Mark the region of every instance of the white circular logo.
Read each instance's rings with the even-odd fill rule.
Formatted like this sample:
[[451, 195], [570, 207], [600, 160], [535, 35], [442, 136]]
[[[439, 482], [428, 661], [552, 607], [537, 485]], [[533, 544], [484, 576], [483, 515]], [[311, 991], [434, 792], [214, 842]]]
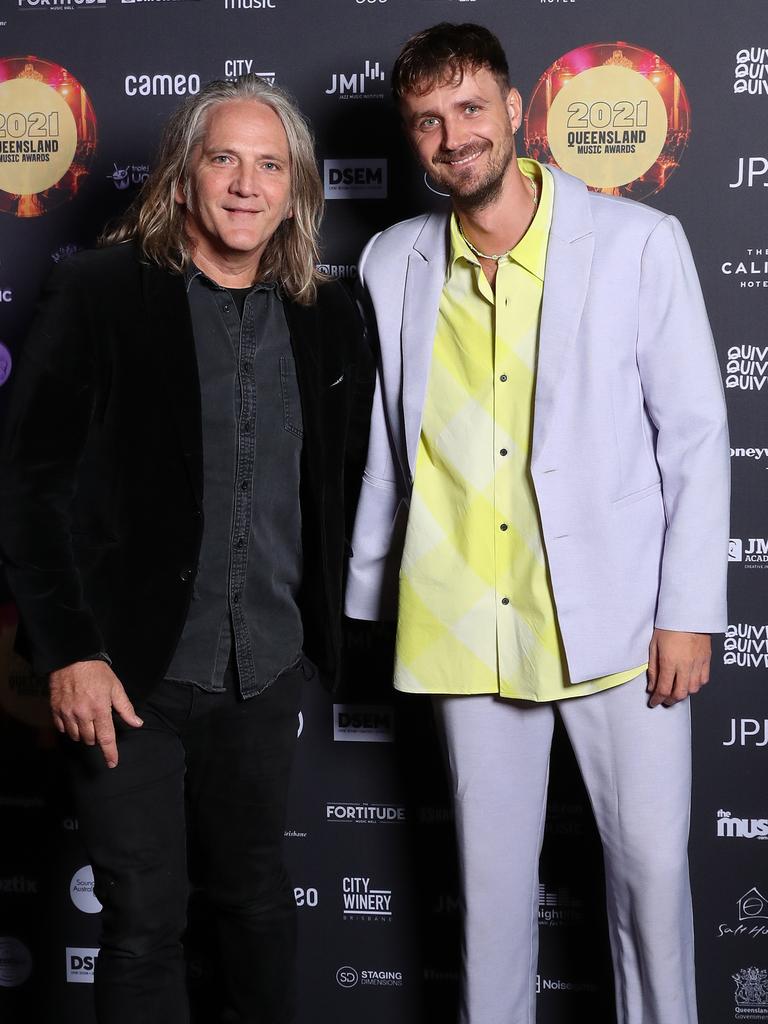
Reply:
[[90, 865], [86, 865], [74, 873], [70, 885], [70, 895], [73, 903], [80, 911], [90, 914], [99, 913], [102, 909], [102, 905], [94, 894], [94, 875]]
[[15, 987], [21, 985], [30, 977], [32, 970], [32, 958], [30, 952], [26, 946], [15, 937], [0, 937], [0, 987]]
[[336, 973], [336, 979], [338, 984], [344, 988], [353, 988], [358, 982], [358, 974], [357, 970], [349, 966], [343, 966], [338, 969]]

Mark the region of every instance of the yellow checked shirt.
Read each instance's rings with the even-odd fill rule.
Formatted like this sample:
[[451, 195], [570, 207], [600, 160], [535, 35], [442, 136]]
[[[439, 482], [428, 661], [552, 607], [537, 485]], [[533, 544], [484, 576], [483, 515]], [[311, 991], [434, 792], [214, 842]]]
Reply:
[[541, 182], [541, 196], [534, 219], [518, 245], [499, 261], [494, 293], [452, 217], [451, 255], [441, 299], [419, 443], [400, 581], [395, 683], [398, 690], [435, 694], [493, 694], [544, 702], [606, 689], [639, 675], [646, 665], [571, 686], [559, 632], [533, 485], [529, 471], [537, 347], [546, 257], [553, 205], [552, 175], [534, 161], [519, 160], [522, 173]]

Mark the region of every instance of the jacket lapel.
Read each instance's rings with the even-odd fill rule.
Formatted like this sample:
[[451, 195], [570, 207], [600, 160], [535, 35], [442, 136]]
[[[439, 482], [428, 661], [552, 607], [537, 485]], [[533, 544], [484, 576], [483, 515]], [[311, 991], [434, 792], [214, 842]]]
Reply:
[[142, 261], [141, 268], [150, 339], [149, 350], [155, 355], [160, 366], [158, 379], [163, 399], [175, 425], [182, 453], [196, 500], [201, 505], [203, 482], [202, 434], [200, 387], [192, 326], [183, 276], [163, 269], [154, 264]]
[[594, 244], [593, 227], [587, 190], [582, 183], [555, 168], [549, 167], [555, 178], [554, 208], [546, 261], [538, 355], [532, 449], [532, 464], [541, 457], [550, 427], [557, 394], [569, 351], [575, 340], [579, 327], [588, 289]]
[[401, 334], [401, 352], [403, 371], [403, 418], [410, 476], [414, 471], [424, 403], [429, 375], [440, 300], [448, 258], [448, 218], [446, 214], [433, 214], [428, 217], [409, 254], [405, 285]]

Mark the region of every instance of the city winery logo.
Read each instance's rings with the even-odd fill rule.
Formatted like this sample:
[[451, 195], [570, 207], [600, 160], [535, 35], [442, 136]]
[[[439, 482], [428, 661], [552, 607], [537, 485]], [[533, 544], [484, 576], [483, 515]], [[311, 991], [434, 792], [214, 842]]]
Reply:
[[273, 71], [258, 71], [254, 70], [254, 58], [229, 58], [224, 61], [224, 77], [229, 80], [235, 79], [244, 75], [251, 74], [261, 79], [270, 86], [274, 86], [276, 79], [276, 73]]
[[716, 933], [718, 938], [733, 936], [740, 936], [755, 939], [768, 938], [768, 903], [765, 898], [755, 886], [737, 901], [738, 922], [720, 922]]
[[768, 538], [749, 537], [745, 541], [740, 538], [730, 538], [728, 558], [729, 562], [741, 562], [745, 568], [764, 568], [768, 566]]
[[727, 626], [723, 647], [723, 664], [749, 668], [768, 668], [768, 624], [734, 623]]
[[373, 62], [367, 58], [363, 67], [359, 71], [349, 74], [333, 73], [329, 87], [325, 89], [326, 95], [336, 96], [340, 99], [382, 99], [384, 95], [378, 84], [385, 80], [385, 74], [378, 61]]
[[354, 876], [347, 876], [342, 879], [342, 896], [343, 916], [345, 920], [359, 920], [385, 922], [391, 921], [392, 915], [392, 889], [373, 888], [370, 877]]
[[753, 966], [740, 970], [731, 976], [736, 985], [735, 996], [736, 1020], [756, 1020], [761, 1021], [768, 1020], [768, 1013], [761, 1013], [762, 1009], [768, 1011], [768, 970]]
[[324, 163], [324, 194], [326, 199], [385, 199], [387, 195], [387, 159], [325, 159]]
[[750, 188], [761, 185], [768, 188], [768, 180], [764, 180], [768, 171], [768, 157], [761, 156], [739, 157], [737, 174], [734, 182], [729, 183], [730, 189], [744, 187]]
[[735, 94], [768, 95], [768, 47], [753, 47], [741, 49], [736, 54], [733, 90]]
[[733, 817], [731, 812], [723, 809], [717, 811], [717, 838], [738, 838], [763, 840], [768, 839], [768, 819], [742, 818]]
[[339, 968], [336, 972], [336, 981], [341, 988], [350, 989], [358, 985], [365, 986], [401, 987], [403, 983], [403, 971], [395, 970], [367, 969], [360, 970], [347, 964]]
[[722, 746], [739, 746], [744, 747], [749, 746], [764, 747], [768, 745], [768, 718], [761, 720], [750, 718], [731, 718], [729, 736], [727, 740], [723, 740]]
[[32, 957], [28, 948], [19, 940], [11, 936], [0, 936], [0, 988], [10, 988], [20, 986], [28, 980], [32, 972]]
[[334, 741], [379, 742], [392, 742], [394, 738], [394, 708], [390, 705], [333, 704]]
[[124, 83], [125, 94], [132, 97], [137, 96], [180, 96], [195, 95], [200, 92], [201, 84], [199, 75], [195, 73], [188, 74], [180, 73], [173, 74], [163, 73], [154, 74], [129, 74], [125, 76]]
[[122, 164], [113, 163], [113, 171], [107, 177], [118, 191], [123, 191], [131, 188], [138, 190], [149, 177], [150, 169], [149, 164]]
[[760, 346], [753, 344], [742, 344], [729, 347], [727, 351], [727, 357], [725, 383], [726, 389], [738, 389], [744, 391], [760, 391], [765, 387], [768, 376], [768, 345]]
[[724, 261], [721, 265], [721, 271], [725, 276], [730, 278], [742, 288], [768, 287], [768, 248], [764, 247], [747, 248], [741, 258]]
[[94, 972], [95, 962], [100, 952], [99, 948], [89, 947], [66, 947], [66, 979], [68, 983], [81, 983], [92, 984], [94, 979]]
[[538, 920], [540, 926], [553, 926], [568, 925], [582, 922], [584, 918], [583, 909], [583, 901], [575, 897], [565, 887], [549, 890], [545, 884], [539, 884], [539, 901]]
[[592, 190], [643, 200], [661, 190], [678, 166], [690, 138], [691, 108], [681, 80], [665, 59], [649, 50], [623, 42], [584, 45], [563, 55], [545, 70], [534, 89], [525, 116], [525, 144], [528, 155], [540, 161], [552, 163], [582, 179]]
[[13, 214], [21, 218], [37, 217], [57, 207], [77, 194], [91, 166], [96, 148], [96, 120], [92, 105], [83, 87], [62, 66], [34, 57], [11, 57], [0, 59], [0, 211]]
[[326, 806], [326, 821], [364, 823], [368, 824], [405, 822], [406, 818], [406, 807], [387, 804], [363, 803], [359, 804], [328, 802]]

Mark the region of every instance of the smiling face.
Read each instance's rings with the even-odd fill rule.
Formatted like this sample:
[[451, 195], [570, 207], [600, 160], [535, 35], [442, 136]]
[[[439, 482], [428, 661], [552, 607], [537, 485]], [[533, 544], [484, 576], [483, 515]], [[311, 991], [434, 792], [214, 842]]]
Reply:
[[500, 194], [508, 171], [515, 157], [514, 130], [520, 121], [521, 101], [519, 93], [513, 88], [504, 96], [496, 78], [486, 67], [474, 71], [466, 70], [460, 82], [437, 85], [424, 94], [406, 93], [401, 100], [401, 111], [407, 133], [422, 165], [436, 184], [451, 195], [459, 206], [469, 209], [480, 209], [492, 203]]
[[263, 251], [283, 220], [291, 216], [290, 196], [291, 180], [290, 156], [286, 133], [278, 116], [269, 106], [254, 100], [234, 100], [217, 105], [209, 114], [203, 141], [191, 152], [187, 190], [177, 189], [176, 201], [186, 207], [185, 230], [193, 249], [195, 262], [206, 267], [235, 264], [252, 268], [255, 277]]

